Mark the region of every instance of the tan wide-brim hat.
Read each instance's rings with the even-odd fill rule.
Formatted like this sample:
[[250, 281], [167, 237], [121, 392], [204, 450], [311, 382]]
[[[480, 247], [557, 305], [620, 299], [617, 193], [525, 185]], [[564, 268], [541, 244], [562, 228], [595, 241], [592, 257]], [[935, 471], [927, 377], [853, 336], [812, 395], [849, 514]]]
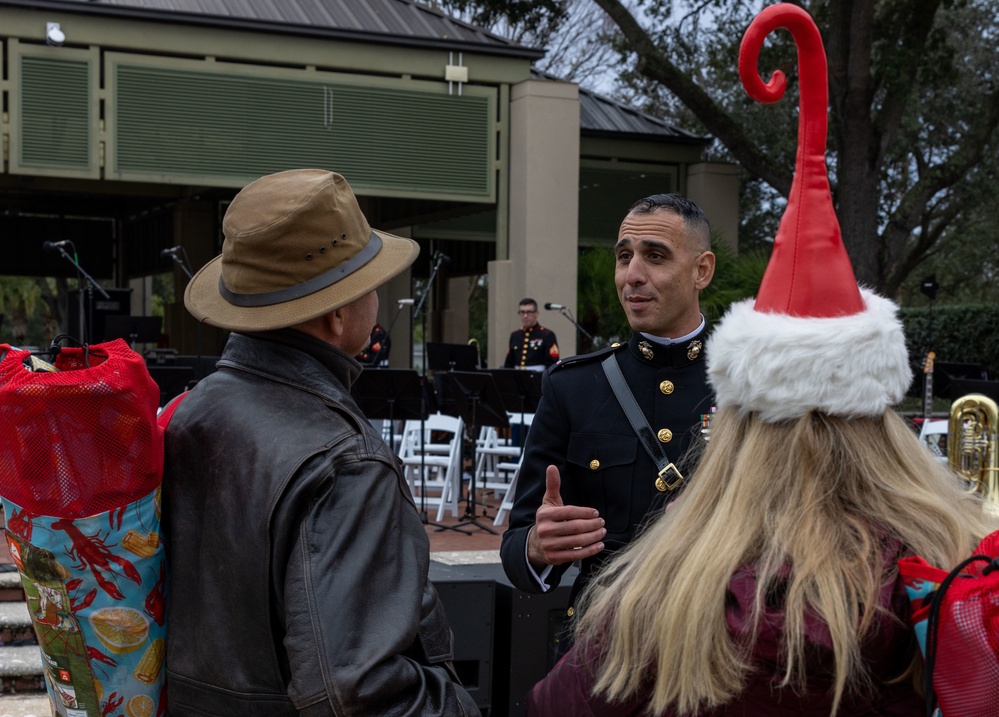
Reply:
[[359, 207], [352, 189], [342, 175], [319, 169], [300, 169], [280, 172], [260, 178], [243, 188], [230, 204], [223, 222], [224, 241], [221, 255], [204, 266], [189, 283], [185, 293], [185, 306], [196, 318], [208, 324], [235, 331], [262, 331], [293, 326], [351, 303], [404, 271], [415, 259], [420, 249], [414, 241], [371, 229]]

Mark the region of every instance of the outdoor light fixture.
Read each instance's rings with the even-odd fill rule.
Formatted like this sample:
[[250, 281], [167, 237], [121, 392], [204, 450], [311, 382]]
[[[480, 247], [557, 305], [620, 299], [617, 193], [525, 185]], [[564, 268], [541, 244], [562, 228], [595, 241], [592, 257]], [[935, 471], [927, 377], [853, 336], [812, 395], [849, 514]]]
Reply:
[[54, 22], [48, 22], [46, 25], [46, 44], [53, 46], [60, 46], [64, 44], [66, 38], [65, 33], [61, 30], [60, 23]]

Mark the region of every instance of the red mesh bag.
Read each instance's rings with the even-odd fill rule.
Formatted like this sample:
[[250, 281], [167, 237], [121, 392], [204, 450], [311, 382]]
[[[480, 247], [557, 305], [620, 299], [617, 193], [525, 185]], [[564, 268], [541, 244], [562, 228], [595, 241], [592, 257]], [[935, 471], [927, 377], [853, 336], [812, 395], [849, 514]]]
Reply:
[[24, 367], [31, 353], [0, 344], [0, 494], [36, 515], [81, 518], [121, 507], [155, 490], [162, 478], [163, 440], [156, 419], [160, 393], [142, 358], [121, 339], [102, 344], [60, 349], [55, 361], [57, 372], [36, 372]]
[[999, 532], [988, 535], [979, 545], [975, 555], [954, 569], [940, 585], [931, 604], [927, 637], [926, 662], [927, 695], [931, 699], [935, 691], [943, 717], [983, 717], [999, 715]]

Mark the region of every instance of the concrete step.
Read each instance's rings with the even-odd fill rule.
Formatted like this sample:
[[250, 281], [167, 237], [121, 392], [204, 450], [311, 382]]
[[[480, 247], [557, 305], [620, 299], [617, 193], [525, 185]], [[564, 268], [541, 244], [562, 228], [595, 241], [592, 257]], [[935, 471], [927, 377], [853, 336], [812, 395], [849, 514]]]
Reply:
[[50, 717], [53, 713], [50, 701], [46, 693], [36, 694], [9, 694], [0, 695], [0, 717]]
[[42, 662], [41, 653], [37, 645], [24, 645], [20, 646], [0, 646], [0, 678], [6, 679], [10, 678], [38, 676], [42, 674]]
[[[17, 602], [12, 601], [0, 602], [0, 695], [5, 696], [15, 694], [43, 695], [45, 689], [41, 654], [38, 646], [26, 603], [22, 600]], [[9, 710], [0, 704], [0, 717], [6, 717]]]
[[4, 571], [0, 573], [0, 602], [7, 601], [23, 601], [25, 598], [21, 581], [20, 573], [16, 571]]
[[28, 611], [27, 604], [23, 601], [0, 602], [0, 645], [7, 645], [35, 640], [35, 635]]
[[[0, 699], [15, 695], [45, 697], [45, 687], [41, 654], [37, 644], [27, 644], [15, 646], [0, 646]], [[5, 717], [9, 711], [0, 700], [0, 702], [0, 717]]]
[[[0, 717], [48, 717], [54, 713], [45, 689], [41, 655], [30, 619], [19, 572], [14, 567], [5, 540], [0, 540]], [[4, 514], [0, 508], [0, 521]]]

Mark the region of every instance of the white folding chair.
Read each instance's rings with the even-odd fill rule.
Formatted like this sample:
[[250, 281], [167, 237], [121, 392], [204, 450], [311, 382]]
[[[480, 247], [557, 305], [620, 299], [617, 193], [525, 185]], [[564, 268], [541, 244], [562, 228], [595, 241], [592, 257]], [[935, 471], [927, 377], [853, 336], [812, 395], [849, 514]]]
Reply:
[[947, 436], [949, 428], [949, 423], [948, 419], [932, 420], [927, 419], [922, 424], [919, 437], [920, 442], [927, 446], [937, 459], [943, 462], [947, 462]]
[[[523, 459], [523, 446], [499, 446], [500, 450], [505, 448], [507, 460], [496, 460], [493, 467], [492, 480], [487, 479], [483, 482], [483, 486], [502, 496], [501, 504], [494, 519], [494, 525], [502, 525], [506, 515], [513, 506], [517, 481]], [[511, 413], [509, 417], [511, 426], [518, 425], [529, 427], [533, 421], [534, 413], [517, 414]], [[525, 436], [521, 436], [522, 443]]]
[[512, 509], [516, 495], [516, 488], [523, 460], [522, 453], [520, 457], [516, 462], [502, 462], [497, 465], [497, 471], [502, 472], [509, 471], [511, 476], [508, 482], [502, 484], [504, 488], [503, 497], [494, 519], [494, 525], [498, 526], [503, 524], [507, 513]]
[[506, 460], [515, 460], [519, 455], [520, 451], [519, 447], [510, 445], [499, 436], [495, 428], [491, 426], [486, 426], [481, 429], [476, 449], [476, 460], [475, 473], [476, 485], [481, 488], [492, 488], [488, 484], [497, 477], [496, 467], [499, 462]]
[[[438, 505], [437, 520], [444, 518], [444, 511], [449, 509], [456, 518], [459, 514], [458, 503], [461, 496], [461, 464], [462, 442], [464, 428], [462, 418], [438, 413], [429, 416], [422, 422], [423, 432], [421, 440], [421, 421], [408, 420], [404, 426], [399, 455], [407, 481], [417, 505]], [[447, 443], [431, 442], [431, 437], [438, 433], [447, 433], [449, 437]]]

